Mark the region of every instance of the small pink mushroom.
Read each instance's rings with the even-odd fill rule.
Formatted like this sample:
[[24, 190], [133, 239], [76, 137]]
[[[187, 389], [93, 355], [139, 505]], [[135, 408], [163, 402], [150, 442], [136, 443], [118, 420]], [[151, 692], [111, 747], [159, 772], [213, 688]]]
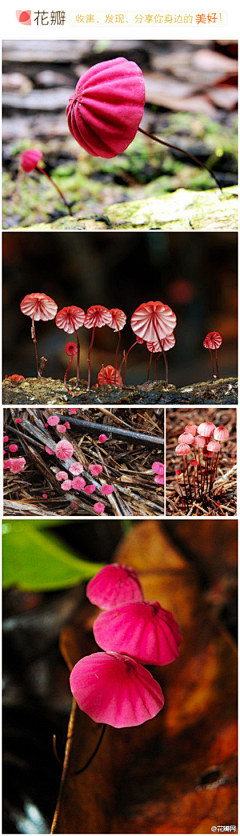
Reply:
[[80, 373], [80, 343], [77, 330], [84, 325], [85, 313], [83, 309], [73, 305], [65, 307], [59, 311], [56, 317], [55, 321], [58, 328], [63, 329], [66, 333], [70, 334], [74, 333], [76, 338], [77, 350], [77, 370], [76, 389], [79, 383]]
[[102, 514], [104, 512], [105, 508], [104, 504], [102, 502], [98, 502], [94, 504], [94, 511], [98, 514]]
[[207, 438], [211, 437], [214, 434], [215, 426], [216, 425], [211, 422], [204, 422], [200, 424], [198, 428], [198, 434]]
[[67, 376], [68, 372], [70, 369], [72, 364], [73, 358], [77, 353], [78, 355], [78, 348], [76, 344], [72, 342], [70, 342], [66, 344], [65, 349], [67, 355], [71, 357], [70, 362], [64, 375], [64, 383], [67, 388]]
[[60, 419], [56, 416], [52, 415], [54, 416], [50, 416], [47, 420], [47, 424], [50, 426], [57, 426], [57, 425], [60, 421]]
[[57, 443], [55, 450], [55, 454], [60, 460], [65, 461], [66, 461], [71, 458], [71, 457], [73, 453], [73, 446], [70, 442], [65, 439], [63, 439]]
[[139, 579], [134, 569], [125, 565], [115, 563], [103, 567], [87, 585], [86, 594], [91, 602], [102, 609], [107, 610], [114, 608], [115, 606], [119, 607], [128, 602], [143, 600], [143, 594]]
[[100, 491], [103, 495], [110, 495], [112, 494], [114, 490], [114, 486], [109, 484], [110, 485], [104, 484], [106, 485], [102, 485]]
[[61, 190], [53, 180], [51, 176], [46, 172], [44, 168], [40, 167], [39, 164], [40, 160], [42, 160], [43, 156], [42, 152], [41, 152], [36, 149], [29, 149], [26, 151], [21, 153], [20, 158], [20, 165], [23, 170], [28, 173], [35, 169], [41, 174], [44, 174], [57, 191], [67, 208], [71, 217], [72, 212], [68, 202], [65, 198]]
[[181, 443], [192, 444], [194, 436], [189, 432], [183, 432], [183, 433], [179, 435], [178, 440]]
[[93, 476], [97, 476], [101, 473], [103, 469], [102, 465], [94, 464], [90, 464], [89, 467], [89, 469], [91, 473]]
[[69, 468], [69, 472], [75, 476], [81, 475], [79, 474], [82, 473], [83, 469], [83, 465], [79, 462], [74, 462]]
[[179, 654], [179, 648], [182, 638], [177, 624], [171, 612], [162, 608], [158, 602], [137, 601], [132, 603], [127, 603], [120, 607], [100, 614], [94, 622], [93, 630], [95, 639], [98, 645], [104, 650], [124, 653], [128, 652], [134, 659], [141, 663], [148, 664], [166, 665], [175, 660]]
[[211, 359], [213, 373], [213, 377], [215, 377], [214, 362], [213, 364], [212, 350], [216, 349], [215, 350], [216, 370], [216, 375], [219, 380], [218, 357], [217, 352], [219, 347], [222, 345], [222, 338], [219, 332], [209, 332], [206, 336], [203, 342], [203, 346], [209, 350]]
[[40, 366], [38, 349], [35, 328], [35, 322], [40, 320], [44, 321], [53, 320], [57, 312], [58, 307], [52, 298], [43, 293], [30, 293], [24, 297], [20, 305], [20, 309], [23, 314], [30, 316], [32, 321], [31, 330], [31, 336], [34, 343], [37, 366], [37, 373], [38, 377], [41, 377], [41, 373]]
[[91, 378], [91, 353], [94, 341], [96, 327], [102, 328], [106, 325], [110, 326], [112, 320], [110, 312], [106, 307], [99, 305], [95, 305], [90, 307], [87, 311], [84, 321], [85, 328], [92, 329], [92, 336], [89, 348], [88, 355], [88, 389], [90, 388]]
[[229, 437], [229, 431], [224, 427], [216, 427], [214, 431], [214, 439], [218, 441], [224, 441], [228, 439]]
[[131, 318], [131, 327], [135, 334], [143, 339], [147, 342], [153, 343], [157, 341], [160, 345], [164, 358], [166, 373], [166, 382], [168, 379], [168, 364], [162, 340], [171, 335], [176, 325], [177, 320], [176, 316], [170, 307], [159, 301], [155, 302], [151, 301], [147, 303], [143, 303], [136, 309]]
[[72, 483], [73, 488], [77, 490], [83, 490], [86, 484], [86, 482], [84, 478], [77, 476], [73, 478]]

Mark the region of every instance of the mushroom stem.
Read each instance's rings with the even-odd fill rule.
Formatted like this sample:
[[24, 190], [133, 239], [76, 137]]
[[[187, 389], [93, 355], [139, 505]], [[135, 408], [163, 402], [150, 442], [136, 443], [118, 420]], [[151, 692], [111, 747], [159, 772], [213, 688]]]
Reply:
[[72, 353], [71, 357], [70, 362], [64, 375], [64, 384], [68, 389], [67, 384], [67, 378], [68, 372], [70, 369], [72, 364], [73, 358], [74, 355]]
[[99, 749], [105, 733], [107, 727], [104, 723], [101, 733], [97, 744], [92, 754], [84, 766], [79, 770], [72, 774], [76, 775], [80, 774], [86, 770], [93, 760], [97, 753]]
[[211, 359], [212, 366], [213, 380], [215, 377], [215, 372], [213, 358], [212, 354], [212, 350], [209, 348], [210, 355]]
[[115, 371], [114, 382], [116, 385], [116, 377], [118, 365], [118, 358], [120, 346], [121, 338], [121, 332], [119, 328], [118, 330], [118, 341], [116, 349], [115, 362]]
[[220, 376], [219, 375], [218, 358], [218, 356], [217, 347], [215, 350], [215, 356], [216, 366], [216, 370], [217, 378], [219, 379]]
[[128, 350], [126, 354], [124, 353], [119, 369], [119, 373], [121, 374], [121, 370], [124, 363], [124, 369], [122, 375], [123, 382], [124, 384], [126, 371], [127, 359], [130, 352], [134, 347], [134, 346], [138, 344], [137, 339]]
[[155, 358], [154, 369], [155, 367], [155, 376], [156, 380], [159, 380], [157, 368], [157, 363], [159, 355], [158, 353]]
[[46, 171], [37, 165], [36, 167], [35, 167], [38, 172], [45, 175], [50, 182], [55, 188], [63, 201], [65, 205], [68, 210], [70, 216], [73, 216], [73, 214], [70, 206], [68, 202], [65, 198], [59, 187], [57, 185]]
[[178, 146], [175, 145], [161, 139], [151, 134], [139, 127], [138, 126], [138, 131], [139, 131], [146, 136], [161, 144], [174, 150], [179, 151], [188, 157], [203, 168], [205, 168], [213, 178], [216, 184], [222, 193], [222, 189], [218, 179], [214, 172], [209, 169], [208, 166], [193, 155], [184, 149], [184, 150]]
[[151, 371], [152, 359], [153, 354], [151, 351], [150, 354], [148, 363], [147, 380], [148, 381], [149, 381], [150, 371]]
[[87, 388], [90, 389], [91, 375], [91, 353], [94, 341], [95, 335], [95, 328], [96, 326], [94, 324], [92, 332], [92, 336], [88, 352], [88, 381]]
[[32, 319], [31, 332], [31, 336], [34, 343], [35, 352], [36, 356], [37, 370], [37, 375], [40, 379], [41, 376], [39, 362], [39, 355], [37, 342], [36, 335], [35, 327], [34, 318]]
[[74, 333], [75, 333], [77, 348], [78, 348], [77, 355], [77, 366], [76, 385], [76, 390], [77, 388], [79, 383], [80, 375], [80, 343], [78, 335], [75, 329]]
[[162, 342], [157, 330], [155, 323], [156, 322], [153, 322], [153, 326], [157, 337], [157, 341], [159, 342], [164, 359], [165, 367], [165, 378], [167, 385], [168, 383], [168, 362], [165, 351], [164, 350]]

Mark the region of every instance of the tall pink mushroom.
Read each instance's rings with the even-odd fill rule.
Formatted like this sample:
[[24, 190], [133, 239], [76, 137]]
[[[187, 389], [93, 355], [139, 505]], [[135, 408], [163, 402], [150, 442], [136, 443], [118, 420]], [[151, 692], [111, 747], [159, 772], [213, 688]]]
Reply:
[[41, 377], [41, 373], [40, 366], [38, 349], [35, 328], [35, 322], [40, 320], [47, 321], [54, 319], [58, 310], [58, 306], [52, 298], [43, 293], [30, 293], [24, 297], [20, 305], [21, 312], [26, 315], [31, 317], [32, 324], [31, 325], [31, 336], [34, 343], [37, 366], [37, 373], [38, 377]]
[[118, 341], [116, 350], [115, 363], [116, 374], [117, 373], [118, 363], [118, 357], [120, 345], [121, 337], [121, 331], [124, 327], [126, 323], [127, 317], [125, 313], [120, 309], [116, 308], [112, 308], [109, 312], [110, 312], [112, 320], [110, 326], [114, 331], [118, 333]]
[[131, 318], [131, 327], [135, 334], [147, 342], [153, 343], [157, 341], [160, 345], [164, 358], [166, 374], [166, 382], [168, 379], [168, 364], [165, 351], [163, 345], [163, 339], [171, 335], [176, 325], [177, 320], [176, 316], [170, 307], [164, 304], [160, 301], [150, 301], [147, 303], [143, 303], [136, 309]]
[[217, 351], [218, 353], [218, 349], [222, 344], [222, 338], [219, 332], [209, 332], [206, 336], [203, 342], [204, 347], [209, 350], [211, 359], [213, 374], [213, 379], [215, 376], [214, 364], [212, 354], [212, 350], [215, 350], [216, 373], [217, 378], [219, 379], [218, 356]]
[[56, 317], [55, 321], [58, 328], [63, 329], [66, 333], [70, 334], [74, 333], [76, 338], [77, 348], [77, 368], [76, 389], [79, 383], [80, 367], [80, 343], [77, 331], [84, 324], [85, 313], [83, 309], [73, 305], [65, 307], [59, 311]]
[[84, 321], [85, 328], [92, 329], [92, 335], [88, 353], [88, 389], [90, 388], [91, 376], [91, 353], [94, 341], [96, 327], [100, 328], [106, 325], [110, 326], [112, 319], [111, 315], [109, 311], [106, 307], [99, 305], [95, 305], [88, 308]]
[[[152, 361], [153, 354], [157, 355], [155, 361], [155, 367], [156, 379], [158, 379], [157, 369], [157, 365], [158, 355], [162, 353], [162, 348], [163, 346], [164, 353], [174, 347], [176, 341], [173, 333], [168, 336], [162, 339], [161, 344], [162, 342], [162, 347], [159, 341], [157, 339], [153, 342], [147, 342], [147, 348], [151, 354], [150, 361]], [[168, 370], [167, 368], [166, 381], [168, 383]], [[150, 369], [148, 369], [148, 380], [149, 374]], [[150, 368], [151, 366], [151, 362], [149, 362]]]

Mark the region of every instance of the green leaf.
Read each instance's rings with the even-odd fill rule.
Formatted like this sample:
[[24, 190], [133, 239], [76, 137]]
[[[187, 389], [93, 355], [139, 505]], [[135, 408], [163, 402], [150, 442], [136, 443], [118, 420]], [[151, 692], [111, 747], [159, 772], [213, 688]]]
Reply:
[[72, 549], [62, 544], [56, 535], [47, 528], [46, 532], [30, 521], [3, 521], [3, 587], [18, 586], [21, 590], [34, 591], [54, 590], [74, 586], [83, 580], [91, 578], [101, 569], [103, 564], [91, 563], [78, 556]]

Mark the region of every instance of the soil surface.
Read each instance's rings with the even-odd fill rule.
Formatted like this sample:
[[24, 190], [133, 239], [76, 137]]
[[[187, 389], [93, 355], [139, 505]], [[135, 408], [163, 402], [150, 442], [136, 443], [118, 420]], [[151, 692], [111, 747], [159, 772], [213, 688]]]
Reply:
[[164, 381], [157, 381], [136, 386], [122, 387], [122, 388], [107, 386], [101, 388], [97, 386], [88, 391], [85, 381], [81, 381], [80, 387], [75, 390], [76, 378], [69, 381], [72, 391], [67, 390], [62, 381], [49, 378], [29, 378], [18, 384], [11, 383], [8, 379], [3, 381], [3, 387], [2, 398], [3, 404], [33, 405], [98, 404], [198, 404], [206, 405], [211, 404], [233, 405], [238, 403], [238, 382], [236, 378], [231, 378], [201, 382], [178, 388], [171, 384], [167, 385]]

